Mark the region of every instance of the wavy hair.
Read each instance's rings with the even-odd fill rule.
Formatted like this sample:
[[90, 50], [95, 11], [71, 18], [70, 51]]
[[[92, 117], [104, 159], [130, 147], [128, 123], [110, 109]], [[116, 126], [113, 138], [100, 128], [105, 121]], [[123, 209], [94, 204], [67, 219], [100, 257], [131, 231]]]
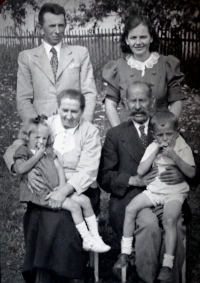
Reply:
[[121, 38], [121, 42], [120, 47], [121, 45], [121, 50], [123, 53], [127, 53], [132, 54], [132, 52], [130, 48], [126, 43], [126, 38], [127, 38], [130, 31], [135, 28], [139, 25], [141, 24], [147, 27], [149, 33], [153, 40], [152, 44], [151, 42], [149, 49], [151, 51], [149, 52], [158, 51], [159, 43], [159, 39], [157, 34], [148, 17], [143, 15], [135, 14], [136, 15], [131, 15], [125, 23], [124, 29]]

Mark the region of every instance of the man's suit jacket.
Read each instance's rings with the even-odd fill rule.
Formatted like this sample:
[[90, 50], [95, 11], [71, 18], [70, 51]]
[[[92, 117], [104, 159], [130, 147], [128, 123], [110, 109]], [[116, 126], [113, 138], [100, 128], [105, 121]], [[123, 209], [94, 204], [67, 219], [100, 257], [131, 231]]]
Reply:
[[96, 88], [93, 75], [93, 71], [89, 55], [87, 48], [79, 46], [70, 46], [64, 43], [63, 44], [61, 50], [56, 82], [55, 83], [53, 72], [43, 44], [36, 48], [20, 52], [18, 59], [19, 69], [18, 67], [17, 84], [17, 108], [22, 120], [24, 120], [37, 117], [37, 115], [45, 114], [48, 118], [57, 112], [57, 96], [62, 90], [71, 88], [79, 90], [84, 94], [86, 101], [86, 106], [84, 114], [84, 118], [87, 120], [92, 121], [95, 108], [97, 91]]
[[[132, 121], [128, 121], [123, 123], [118, 126], [113, 128], [108, 131], [103, 148], [102, 153], [101, 161], [99, 170], [98, 181], [102, 189], [110, 193], [114, 196], [119, 197], [123, 197], [128, 190], [130, 190], [130, 187], [128, 187], [129, 177], [137, 175], [137, 169], [145, 150], [142, 144], [142, 142], [134, 125]], [[147, 138], [147, 143], [150, 144], [153, 140], [150, 129], [149, 128]]]

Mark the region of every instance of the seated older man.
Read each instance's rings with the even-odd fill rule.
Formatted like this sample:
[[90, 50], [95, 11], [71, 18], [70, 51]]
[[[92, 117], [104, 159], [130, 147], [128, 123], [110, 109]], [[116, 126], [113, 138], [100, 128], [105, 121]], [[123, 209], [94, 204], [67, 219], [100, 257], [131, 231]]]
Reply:
[[[150, 144], [153, 140], [149, 123], [149, 119], [153, 111], [155, 99], [148, 84], [140, 82], [136, 82], [130, 86], [127, 92], [127, 106], [130, 112], [130, 120], [119, 125], [109, 130], [107, 134], [103, 148], [98, 177], [98, 181], [102, 189], [111, 193], [109, 210], [110, 218], [110, 223], [120, 240], [122, 236], [124, 216], [126, 207], [133, 198], [144, 190], [147, 184], [149, 184], [158, 174], [157, 168], [143, 177], [137, 176], [137, 169], [145, 150], [145, 147]], [[160, 225], [162, 218], [162, 207], [160, 206], [153, 209], [146, 208], [139, 212], [136, 221], [135, 242], [135, 264], [139, 282], [152, 283], [156, 280], [158, 273], [160, 263], [159, 258], [163, 255], [162, 240], [162, 229]], [[182, 216], [179, 218], [177, 232], [178, 235], [173, 273], [173, 283], [179, 282], [179, 277], [184, 258], [184, 253], [183, 240], [185, 236], [185, 227]], [[176, 167], [168, 167], [167, 170], [160, 175], [160, 180], [168, 184], [176, 184], [181, 183], [184, 177]]]

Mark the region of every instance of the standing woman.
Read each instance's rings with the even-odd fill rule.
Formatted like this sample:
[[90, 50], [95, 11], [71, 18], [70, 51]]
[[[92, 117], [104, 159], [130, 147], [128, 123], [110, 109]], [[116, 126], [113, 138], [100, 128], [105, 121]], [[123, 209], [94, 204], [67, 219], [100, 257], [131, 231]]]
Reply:
[[[180, 61], [175, 57], [171, 55], [167, 56], [162, 55], [156, 52], [158, 49], [158, 38], [148, 18], [140, 15], [134, 15], [129, 18], [125, 24], [124, 30], [121, 39], [121, 49], [124, 55], [123, 57], [115, 61], [111, 61], [103, 68], [103, 77], [108, 85], [106, 90], [105, 105], [106, 115], [112, 127], [119, 125], [122, 122], [127, 120], [128, 116], [128, 112], [125, 105], [126, 91], [131, 84], [136, 81], [140, 81], [148, 83], [152, 86], [152, 92], [156, 99], [156, 111], [161, 110], [166, 110], [169, 106], [171, 111], [179, 118], [182, 108], [182, 101], [186, 96], [182, 93], [180, 84], [183, 80], [184, 76], [180, 71]], [[120, 113], [118, 115], [117, 107], [120, 101], [121, 105]]]

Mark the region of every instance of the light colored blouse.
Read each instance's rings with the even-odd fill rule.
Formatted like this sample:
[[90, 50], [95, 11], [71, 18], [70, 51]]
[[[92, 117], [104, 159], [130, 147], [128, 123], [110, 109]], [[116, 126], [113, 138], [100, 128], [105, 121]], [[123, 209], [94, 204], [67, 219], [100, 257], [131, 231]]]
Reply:
[[84, 192], [90, 187], [97, 188], [96, 180], [99, 166], [101, 151], [101, 147], [99, 131], [94, 125], [89, 122], [82, 119], [77, 127], [70, 129], [65, 129], [62, 125], [61, 120], [59, 114], [53, 116], [48, 119], [48, 123], [52, 131], [54, 141], [54, 145], [53, 147], [58, 158], [64, 169], [67, 182], [73, 186], [76, 191], [78, 195]]

